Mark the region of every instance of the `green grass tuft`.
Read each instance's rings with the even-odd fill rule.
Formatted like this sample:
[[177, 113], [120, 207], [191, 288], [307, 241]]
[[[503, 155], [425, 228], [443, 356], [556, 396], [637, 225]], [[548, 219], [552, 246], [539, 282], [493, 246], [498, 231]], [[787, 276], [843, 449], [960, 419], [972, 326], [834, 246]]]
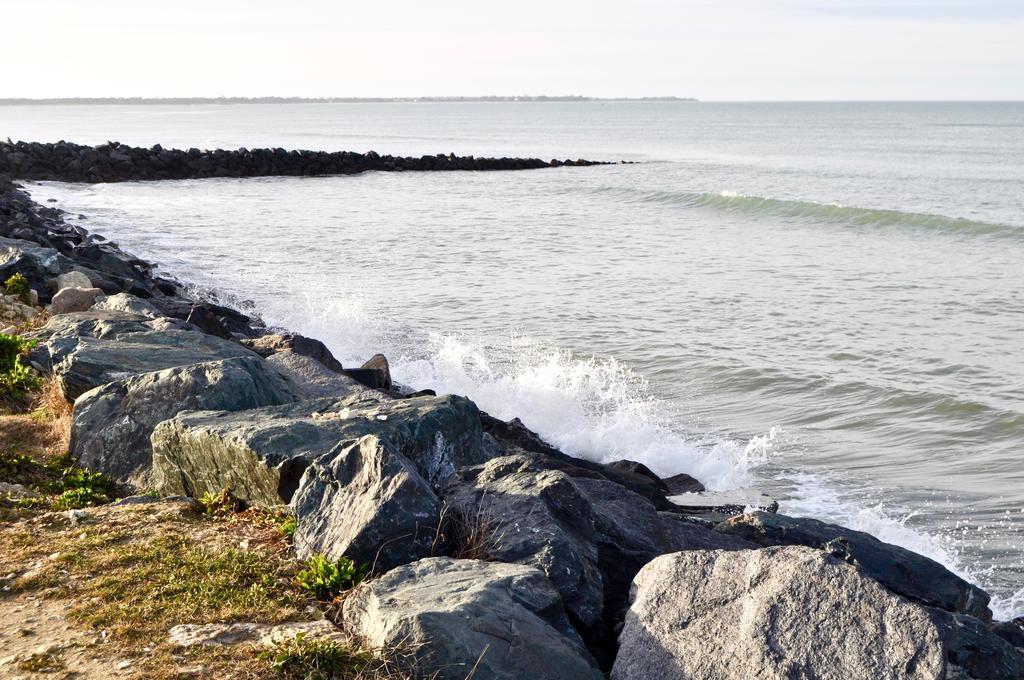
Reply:
[[296, 584], [301, 588], [311, 593], [319, 599], [330, 600], [353, 588], [364, 579], [368, 572], [368, 565], [360, 565], [345, 556], [334, 562], [322, 555], [314, 555], [307, 560], [305, 568], [296, 573]]

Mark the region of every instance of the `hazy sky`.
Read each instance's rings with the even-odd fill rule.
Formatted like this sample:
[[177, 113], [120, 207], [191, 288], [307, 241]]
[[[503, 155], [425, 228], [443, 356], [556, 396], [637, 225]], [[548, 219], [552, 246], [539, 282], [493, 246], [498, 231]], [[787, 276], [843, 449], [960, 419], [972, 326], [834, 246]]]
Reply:
[[215, 96], [219, 95], [384, 96], [514, 94], [582, 94], [596, 96], [677, 95], [712, 100], [818, 99], [1024, 99], [1024, 0], [615, 0], [518, 0], [498, 3], [481, 0], [363, 0], [23, 0], [0, 0], [4, 36], [0, 41], [0, 97], [97, 96]]

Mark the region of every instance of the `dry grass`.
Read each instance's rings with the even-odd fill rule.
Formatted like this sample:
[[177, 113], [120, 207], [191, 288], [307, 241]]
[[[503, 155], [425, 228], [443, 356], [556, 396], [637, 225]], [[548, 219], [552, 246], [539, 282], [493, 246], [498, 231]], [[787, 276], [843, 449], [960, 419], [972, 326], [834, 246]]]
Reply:
[[441, 518], [435, 535], [434, 546], [434, 554], [443, 554], [459, 559], [470, 559], [493, 561], [493, 553], [500, 543], [501, 534], [500, 524], [496, 522], [485, 512], [481, 503], [474, 514], [468, 513], [461, 507], [445, 504], [441, 513]]
[[50, 376], [43, 383], [40, 389], [32, 394], [28, 412], [0, 414], [0, 455], [25, 454], [40, 463], [45, 463], [64, 457], [68, 450], [72, 417], [72, 405], [64, 398], [58, 377]]

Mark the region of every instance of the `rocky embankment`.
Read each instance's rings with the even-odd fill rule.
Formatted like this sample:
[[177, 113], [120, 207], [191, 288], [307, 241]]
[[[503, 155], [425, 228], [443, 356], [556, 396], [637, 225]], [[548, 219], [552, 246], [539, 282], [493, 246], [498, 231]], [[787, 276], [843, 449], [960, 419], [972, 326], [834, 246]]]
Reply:
[[165, 149], [158, 145], [149, 148], [133, 147], [115, 142], [94, 146], [81, 145], [61, 141], [56, 143], [16, 142], [0, 142], [0, 174], [27, 180], [47, 180], [77, 182], [104, 182], [229, 177], [284, 176], [312, 176], [354, 174], [369, 171], [483, 171], [536, 169], [553, 167], [604, 165], [608, 163], [584, 160], [544, 160], [533, 158], [480, 158], [453, 154], [416, 157], [400, 157], [378, 154], [372, 151], [366, 153], [273, 149], [203, 150], [193, 148], [188, 150]]
[[266, 327], [253, 315], [189, 296], [178, 282], [32, 201], [11, 182], [0, 183], [0, 281], [20, 272], [52, 316], [31, 335], [40, 342], [31, 359], [36, 369], [57, 375], [74, 404], [71, 452], [83, 467], [106, 474], [130, 490], [193, 497], [225, 490], [249, 507], [289, 508], [296, 518], [294, 545], [300, 556], [347, 557], [369, 566], [372, 576], [346, 595], [337, 621], [373, 649], [409, 649], [406, 659], [420, 673], [445, 678], [768, 678], [984, 678], [1007, 680], [1024, 677], [1023, 622], [993, 622], [987, 594], [930, 559], [841, 526], [780, 515], [774, 502], [717, 496], [684, 474], [664, 481], [641, 464], [626, 460], [602, 464], [565, 455], [518, 422], [494, 419], [468, 399], [392, 383], [385, 357], [372, 357], [362, 367], [343, 367], [320, 341]]

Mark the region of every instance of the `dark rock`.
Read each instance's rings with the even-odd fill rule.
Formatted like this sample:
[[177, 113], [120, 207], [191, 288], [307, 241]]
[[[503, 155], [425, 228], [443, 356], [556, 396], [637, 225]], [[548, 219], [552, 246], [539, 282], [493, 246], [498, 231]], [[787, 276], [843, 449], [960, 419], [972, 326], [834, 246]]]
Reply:
[[761, 512], [756, 512], [734, 517], [716, 527], [717, 531], [733, 535], [763, 545], [800, 545], [823, 550], [857, 565], [868, 575], [895, 592], [928, 606], [969, 614], [985, 621], [991, 620], [988, 594], [954, 574], [937, 562], [895, 545], [887, 544], [868, 534], [807, 518], [796, 518]]
[[1016, 650], [1011, 644], [974, 617], [931, 608], [936, 624], [940, 629], [947, 659], [950, 665], [964, 672], [960, 675], [950, 668], [949, 677], [968, 677], [989, 680], [1021, 680], [1024, 676], [1024, 654]]
[[442, 680], [462, 680], [471, 677], [481, 680], [600, 680], [604, 677], [566, 623], [559, 593], [539, 571], [526, 566], [444, 558], [428, 558], [395, 569], [354, 589], [345, 599], [343, 607], [343, 626], [372, 648], [406, 648], [412, 650], [407, 670]]
[[390, 371], [389, 362], [383, 354], [376, 354], [360, 367], [364, 370], [372, 370], [377, 371], [379, 375], [378, 380], [380, 388], [387, 390], [392, 389], [392, 380]]
[[327, 454], [313, 461], [303, 475], [293, 500], [297, 524], [294, 540], [299, 557], [322, 553], [334, 561], [343, 556], [371, 566], [371, 571], [381, 572], [431, 555], [441, 516], [441, 502], [411, 462], [398, 452], [396, 446], [373, 435], [369, 435], [349, 445], [336, 454]]
[[458, 469], [443, 491], [446, 501], [460, 509], [465, 516], [476, 519], [489, 536], [486, 551], [497, 561], [532, 565], [543, 571], [562, 595], [567, 609], [583, 626], [593, 626], [603, 611], [603, 583], [598, 561], [597, 537], [592, 509], [589, 502], [563, 472], [539, 469], [528, 456], [507, 456], [494, 459], [483, 465]]
[[457, 395], [415, 400], [376, 400], [356, 396], [345, 399], [326, 398], [253, 410], [243, 414], [214, 411], [185, 412], [157, 426], [152, 437], [157, 488], [165, 493], [195, 496], [227, 489], [237, 498], [252, 505], [268, 507], [290, 502], [304, 471], [313, 460], [336, 451], [368, 435], [378, 435], [413, 463], [421, 476], [435, 488], [442, 483], [460, 466], [477, 464], [484, 461], [477, 409], [472, 402]]
[[355, 369], [343, 369], [342, 373], [352, 379], [367, 387], [375, 389], [387, 389], [390, 385], [386, 376], [378, 369], [357, 368]]
[[306, 399], [326, 397], [342, 398], [357, 395], [376, 400], [383, 400], [388, 397], [381, 392], [367, 388], [349, 377], [331, 370], [317, 359], [289, 351], [282, 351], [269, 356], [266, 360], [284, 373], [294, 381]]
[[705, 487], [701, 482], [689, 475], [684, 473], [680, 473], [664, 479], [664, 484], [666, 488], [666, 495], [670, 496], [689, 493], [698, 493], [706, 491]]
[[1000, 622], [993, 625], [992, 630], [995, 634], [1002, 638], [1012, 645], [1019, 648], [1024, 648], [1024, 618], [1020, 618], [1013, 621]]
[[70, 452], [81, 466], [137, 488], [148, 488], [152, 482], [152, 450], [150, 437], [156, 424], [173, 417], [183, 410], [212, 409], [235, 411], [298, 401], [296, 390], [275, 370], [258, 357], [250, 356], [172, 368], [156, 372], [141, 374], [106, 384], [83, 394], [75, 402], [71, 435]]
[[267, 357], [284, 352], [289, 352], [314, 359], [333, 372], [339, 373], [344, 369], [330, 351], [321, 341], [296, 334], [284, 333], [277, 333], [249, 339], [245, 339], [240, 342], [262, 356]]

